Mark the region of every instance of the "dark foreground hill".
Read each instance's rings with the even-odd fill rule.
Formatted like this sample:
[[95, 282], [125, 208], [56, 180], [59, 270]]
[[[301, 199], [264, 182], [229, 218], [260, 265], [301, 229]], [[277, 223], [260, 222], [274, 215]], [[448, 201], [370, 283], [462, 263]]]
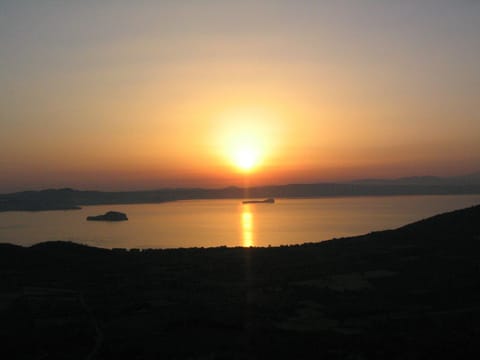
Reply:
[[480, 319], [480, 205], [431, 218], [394, 230], [300, 246], [261, 248], [224, 248], [128, 251], [99, 249], [66, 242], [45, 243], [26, 248], [4, 244], [0, 246], [0, 359], [362, 359], [479, 359]]

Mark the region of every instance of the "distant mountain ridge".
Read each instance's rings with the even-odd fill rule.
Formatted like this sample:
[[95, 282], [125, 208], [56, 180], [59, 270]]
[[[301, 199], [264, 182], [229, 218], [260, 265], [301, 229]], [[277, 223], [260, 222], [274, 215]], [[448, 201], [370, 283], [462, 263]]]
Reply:
[[212, 189], [198, 188], [176, 188], [142, 191], [107, 192], [74, 190], [70, 188], [35, 191], [27, 191], [0, 195], [0, 211], [33, 211], [77, 209], [83, 205], [133, 204], [138, 203], [158, 203], [181, 200], [206, 199], [305, 198], [347, 196], [380, 196], [403, 195], [445, 195], [480, 194], [480, 173], [474, 173], [464, 176], [444, 178], [431, 176], [410, 177], [395, 179], [367, 179], [348, 182], [276, 185], [252, 187], [251, 188], [229, 187]]
[[480, 184], [480, 172], [476, 172], [465, 175], [450, 177], [443, 177], [424, 175], [426, 176], [418, 176], [404, 177], [392, 179], [378, 179], [374, 178], [370, 179], [361, 179], [347, 182], [349, 183], [362, 184], [387, 184], [394, 185], [392, 184], [403, 185], [476, 185]]

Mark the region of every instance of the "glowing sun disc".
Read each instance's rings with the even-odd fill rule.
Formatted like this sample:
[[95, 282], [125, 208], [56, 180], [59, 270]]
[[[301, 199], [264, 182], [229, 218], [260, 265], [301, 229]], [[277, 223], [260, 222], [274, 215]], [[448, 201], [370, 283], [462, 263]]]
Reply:
[[244, 171], [248, 171], [253, 169], [258, 162], [258, 156], [257, 152], [252, 149], [246, 148], [241, 148], [236, 151], [234, 157], [234, 162], [236, 166], [240, 169]]

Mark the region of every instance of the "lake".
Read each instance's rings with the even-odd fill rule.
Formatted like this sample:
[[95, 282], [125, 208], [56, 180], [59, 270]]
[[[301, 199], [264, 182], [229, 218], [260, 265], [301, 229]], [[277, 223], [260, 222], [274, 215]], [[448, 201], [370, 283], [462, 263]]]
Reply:
[[[86, 206], [79, 210], [34, 212], [0, 212], [0, 242], [28, 245], [51, 240], [67, 240], [99, 247], [149, 248], [204, 247], [223, 246], [271, 246], [323, 241], [328, 239], [362, 234], [379, 230], [390, 229], [440, 213], [470, 206], [480, 204], [480, 195], [442, 196], [406, 196], [294, 199], [277, 199], [276, 204], [241, 204], [241, 200], [196, 200], [151, 204]], [[110, 210], [125, 212], [130, 217], [128, 221], [115, 223], [86, 221], [86, 216], [102, 214]]]

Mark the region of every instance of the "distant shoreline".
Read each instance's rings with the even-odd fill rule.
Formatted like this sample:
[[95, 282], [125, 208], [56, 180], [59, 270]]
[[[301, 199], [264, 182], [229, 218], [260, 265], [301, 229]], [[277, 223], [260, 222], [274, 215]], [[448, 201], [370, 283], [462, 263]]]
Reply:
[[29, 212], [79, 210], [84, 206], [103, 205], [157, 204], [185, 200], [213, 200], [232, 199], [237, 201], [269, 198], [286, 199], [303, 199], [363, 197], [404, 196], [480, 195], [480, 185], [449, 185], [437, 186], [415, 185], [375, 185], [353, 184], [293, 184], [251, 188], [247, 189], [233, 187], [218, 189], [173, 189], [146, 191], [116, 192], [87, 191], [68, 189], [53, 189], [37, 191], [30, 191], [0, 195], [0, 212], [19, 211]]
[[[106, 193], [98, 192], [98, 198], [85, 201], [77, 202], [73, 205], [62, 205], [62, 199], [58, 204], [53, 202], [48, 204], [45, 204], [34, 196], [25, 198], [15, 196], [15, 194], [0, 195], [0, 213], [5, 212], [17, 211], [28, 212], [81, 210], [84, 206], [109, 205], [125, 205], [158, 204], [168, 203], [180, 201], [203, 200], [237, 200], [241, 202], [247, 198], [242, 196], [199, 196], [199, 193], [189, 197], [181, 197], [174, 199], [162, 199], [154, 200], [145, 198], [144, 192], [138, 192], [132, 192]], [[384, 189], [375, 189], [378, 191], [366, 192], [362, 191], [346, 193], [326, 194], [293, 194], [281, 196], [275, 196], [276, 199], [317, 199], [340, 198], [383, 197], [433, 196], [457, 196], [480, 195], [480, 186], [469, 189], [448, 189], [452, 191], [445, 191], [446, 189], [434, 191], [419, 191], [419, 189], [411, 189], [411, 192], [406, 189], [397, 189], [398, 191], [387, 191]], [[91, 193], [87, 191], [71, 190], [76, 196], [82, 197], [82, 193]], [[52, 192], [61, 191], [63, 190], [42, 190], [44, 191], [30, 192], [36, 195], [41, 194], [45, 191]], [[253, 196], [248, 196], [248, 199], [261, 199], [266, 197], [257, 194]], [[124, 199], [136, 193], [140, 195], [138, 199]], [[114, 194], [113, 199], [103, 200], [104, 195], [110, 195]], [[1, 198], [6, 196], [10, 198], [6, 201]], [[158, 192], [151, 191], [152, 195]]]

